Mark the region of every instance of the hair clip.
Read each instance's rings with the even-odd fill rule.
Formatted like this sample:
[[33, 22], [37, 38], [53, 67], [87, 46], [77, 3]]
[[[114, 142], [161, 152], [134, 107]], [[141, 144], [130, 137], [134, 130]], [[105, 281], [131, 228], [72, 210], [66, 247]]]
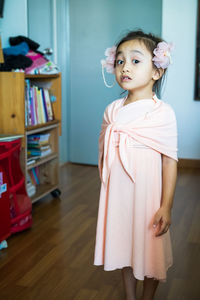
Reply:
[[172, 63], [171, 54], [171, 50], [175, 49], [174, 48], [174, 44], [173, 43], [159, 42], [153, 52], [155, 55], [152, 59], [152, 60], [157, 68], [161, 68], [164, 69], [168, 67], [170, 63], [171, 65]]
[[104, 82], [104, 85], [105, 83], [106, 87], [111, 88], [115, 85], [116, 81], [114, 84], [110, 85], [108, 85], [105, 78], [104, 69], [105, 68], [108, 73], [114, 74], [115, 68], [114, 70], [114, 65], [116, 53], [116, 46], [112, 46], [114, 47], [108, 48], [105, 51], [105, 53], [106, 59], [102, 59], [101, 61], [102, 69], [102, 74]]

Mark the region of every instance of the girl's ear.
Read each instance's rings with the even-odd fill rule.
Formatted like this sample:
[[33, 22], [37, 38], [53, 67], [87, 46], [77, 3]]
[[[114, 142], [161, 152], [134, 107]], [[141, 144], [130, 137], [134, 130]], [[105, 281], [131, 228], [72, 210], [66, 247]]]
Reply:
[[155, 80], [159, 80], [162, 76], [164, 72], [164, 69], [160, 68], [159, 69], [157, 68], [153, 70], [153, 73], [152, 78]]

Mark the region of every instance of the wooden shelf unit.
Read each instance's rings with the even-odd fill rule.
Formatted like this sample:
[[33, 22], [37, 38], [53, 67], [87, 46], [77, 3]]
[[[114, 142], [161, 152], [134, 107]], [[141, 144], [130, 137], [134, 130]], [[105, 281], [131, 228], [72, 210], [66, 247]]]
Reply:
[[[59, 188], [59, 133], [61, 136], [61, 73], [49, 75], [29, 75], [19, 72], [0, 72], [0, 133], [5, 134], [19, 134], [23, 135], [22, 141], [21, 158], [21, 166], [25, 176], [25, 180], [27, 177], [27, 172], [32, 168], [37, 166], [39, 169], [39, 176], [40, 184], [36, 186], [36, 192], [32, 199], [33, 203], [40, 199], [49, 193]], [[30, 81], [37, 85], [38, 82], [48, 83], [50, 92], [56, 97], [56, 101], [52, 103], [54, 115], [54, 120], [49, 122], [33, 126], [25, 127], [25, 79], [30, 79]], [[39, 159], [34, 163], [30, 165], [27, 165], [27, 137], [32, 134], [36, 134], [37, 133], [50, 133], [50, 142], [52, 153]]]

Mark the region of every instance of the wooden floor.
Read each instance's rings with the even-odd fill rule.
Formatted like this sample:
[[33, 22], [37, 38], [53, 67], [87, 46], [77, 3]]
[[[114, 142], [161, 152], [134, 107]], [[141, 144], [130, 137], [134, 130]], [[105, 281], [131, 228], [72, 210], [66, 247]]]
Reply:
[[[72, 300], [90, 300], [94, 299], [101, 300], [125, 300], [121, 274], [121, 270], [109, 271], [104, 271], [102, 266], [93, 266], [96, 225], [100, 184], [97, 167], [72, 164], [71, 163], [61, 167], [61, 186], [62, 194], [60, 199], [53, 199], [50, 195], [41, 201], [34, 204], [33, 209], [33, 228], [8, 238], [8, 248], [0, 251], [0, 299], [7, 300]], [[172, 215], [171, 235], [173, 247], [174, 264], [168, 271], [167, 283], [160, 283], [156, 293], [155, 300], [200, 300], [200, 169], [181, 168], [178, 172], [178, 179]], [[137, 292], [138, 299], [140, 299], [143, 281], [139, 281]]]

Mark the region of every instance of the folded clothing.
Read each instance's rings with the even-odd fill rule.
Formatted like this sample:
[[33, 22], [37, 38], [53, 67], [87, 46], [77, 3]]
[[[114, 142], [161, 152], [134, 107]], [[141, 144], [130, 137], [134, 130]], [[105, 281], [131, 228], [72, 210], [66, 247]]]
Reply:
[[31, 59], [23, 55], [4, 55], [4, 63], [2, 64], [0, 64], [0, 71], [12, 71], [14, 69], [24, 69], [31, 66], [33, 62], [32, 61]]
[[28, 57], [33, 61], [35, 61], [40, 58], [45, 58], [43, 54], [44, 53], [38, 52], [40, 51], [34, 52], [36, 51], [29, 50], [27, 54], [25, 55]]
[[37, 53], [33, 51], [29, 51], [26, 55], [26, 57], [27, 57], [33, 61], [32, 65], [25, 69], [25, 72], [28, 74], [33, 74], [35, 73], [34, 70], [41, 67], [42, 66], [44, 66], [48, 61], [44, 56], [39, 53]]
[[26, 42], [31, 50], [35, 50], [34, 51], [38, 49], [40, 45], [34, 41], [27, 37], [19, 35], [19, 36], [14, 37], [10, 37], [9, 40], [10, 45], [17, 45], [21, 43], [22, 42]]
[[46, 64], [38, 69], [38, 74], [55, 74], [59, 73], [59, 69], [52, 61], [48, 61]]
[[49, 61], [46, 62], [46, 63], [39, 67], [33, 68], [32, 70], [32, 66], [29, 68], [25, 69], [25, 72], [28, 74], [55, 74], [59, 73], [59, 69], [58, 68], [53, 62]]
[[25, 42], [23, 42], [19, 44], [18, 45], [5, 48], [3, 48], [3, 51], [4, 55], [26, 55], [29, 51], [29, 47], [27, 43]]
[[24, 36], [17, 36], [15, 37], [10, 37], [9, 40], [11, 47], [5, 48], [3, 49], [4, 55], [4, 63], [0, 65], [0, 71], [11, 71], [15, 69], [25, 70], [25, 73], [30, 74], [55, 74], [59, 72], [58, 67], [52, 62], [47, 59], [41, 52], [37, 50], [40, 45], [32, 40]]

